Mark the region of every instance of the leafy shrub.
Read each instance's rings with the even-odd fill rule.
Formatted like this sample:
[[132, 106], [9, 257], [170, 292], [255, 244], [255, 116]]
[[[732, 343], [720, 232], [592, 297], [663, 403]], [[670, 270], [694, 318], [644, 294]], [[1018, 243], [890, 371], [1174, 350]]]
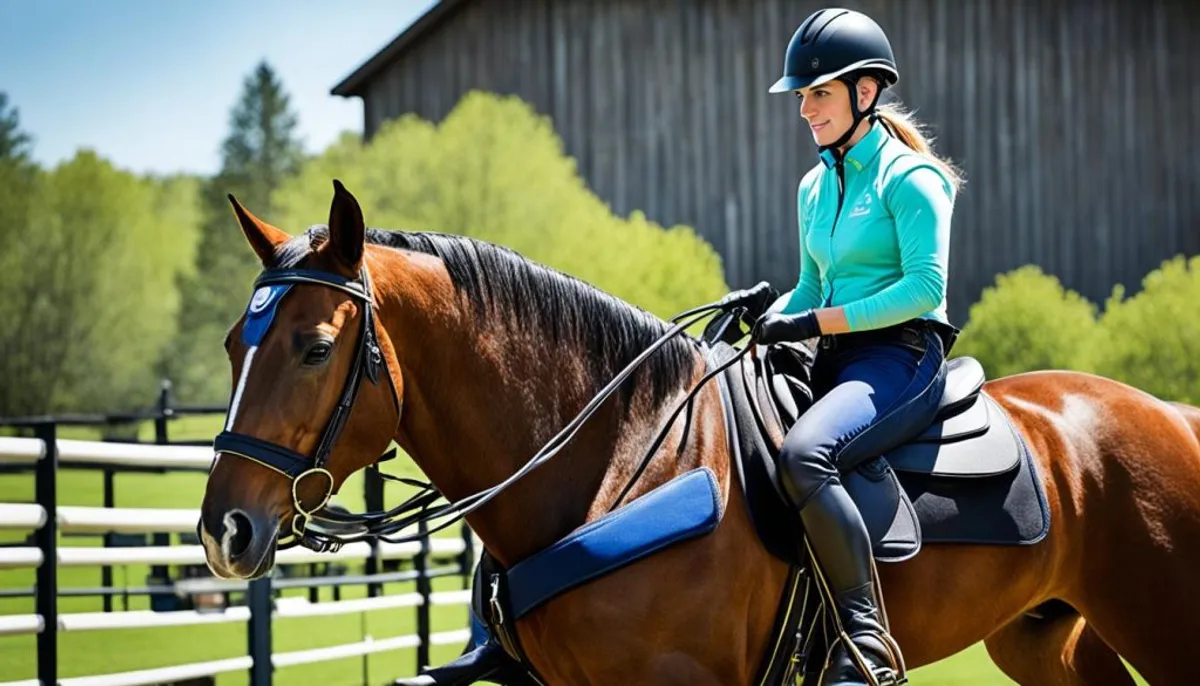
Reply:
[[967, 323], [951, 355], [974, 356], [981, 362], [990, 378], [1044, 369], [1063, 369], [1088, 370], [1093, 356], [1098, 328], [1096, 307], [1077, 293], [1064, 288], [1057, 278], [1043, 273], [1037, 266], [1029, 265], [998, 276], [994, 286], [985, 289], [979, 301], [971, 306]]
[[1106, 303], [1105, 312], [1099, 323], [1101, 334], [1094, 367], [1097, 373], [1126, 382], [1161, 398], [1200, 404], [1200, 256], [1187, 259], [1178, 255], [1150, 273], [1143, 279], [1143, 291], [1126, 300], [1123, 287], [1117, 286]]

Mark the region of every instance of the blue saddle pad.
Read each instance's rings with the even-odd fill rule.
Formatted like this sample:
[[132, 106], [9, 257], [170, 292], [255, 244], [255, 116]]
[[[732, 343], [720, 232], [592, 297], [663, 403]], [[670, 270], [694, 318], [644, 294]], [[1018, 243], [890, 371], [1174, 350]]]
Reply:
[[711, 469], [702, 467], [687, 472], [599, 519], [585, 525], [557, 543], [514, 565], [506, 574], [511, 611], [518, 618], [552, 598], [578, 585], [650, 555], [672, 544], [709, 533], [717, 526], [723, 515], [718, 484]]

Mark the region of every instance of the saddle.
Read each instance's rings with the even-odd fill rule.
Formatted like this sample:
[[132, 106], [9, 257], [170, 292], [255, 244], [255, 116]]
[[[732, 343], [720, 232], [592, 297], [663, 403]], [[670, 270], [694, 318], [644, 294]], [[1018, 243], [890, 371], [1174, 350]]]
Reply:
[[[861, 511], [877, 561], [898, 563], [917, 555], [924, 543], [961, 543], [1026, 546], [1042, 540], [1049, 531], [1049, 509], [1031, 454], [1003, 408], [982, 389], [986, 376], [980, 363], [972, 357], [955, 357], [946, 362], [946, 383], [931, 423], [910, 427], [908, 434], [880, 437], [879, 451], [841, 474], [844, 486]], [[777, 476], [776, 460], [784, 434], [813, 401], [809, 384], [813, 353], [801, 345], [782, 344], [771, 347], [762, 359], [744, 357], [720, 376], [729, 430], [736, 435], [734, 460], [756, 530], [770, 553], [791, 564], [802, 565], [799, 516], [790, 504]], [[723, 342], [711, 348], [710, 364], [716, 367], [738, 352]]]

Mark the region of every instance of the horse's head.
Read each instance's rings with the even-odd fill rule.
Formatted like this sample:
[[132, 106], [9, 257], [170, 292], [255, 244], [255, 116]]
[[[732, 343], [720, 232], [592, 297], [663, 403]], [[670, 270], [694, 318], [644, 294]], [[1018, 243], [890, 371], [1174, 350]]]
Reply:
[[326, 239], [293, 241], [289, 235], [255, 217], [230, 196], [236, 218], [263, 267], [246, 310], [229, 332], [225, 344], [232, 367], [233, 394], [224, 430], [215, 443], [216, 459], [209, 475], [198, 528], [210, 568], [220, 577], [253, 579], [271, 570], [277, 543], [293, 544], [304, 533], [308, 514], [320, 509], [350, 474], [372, 463], [388, 445], [397, 427], [402, 395], [401, 379], [390, 343], [376, 319], [374, 295], [365, 265], [365, 226], [361, 209], [353, 196], [336, 180]]

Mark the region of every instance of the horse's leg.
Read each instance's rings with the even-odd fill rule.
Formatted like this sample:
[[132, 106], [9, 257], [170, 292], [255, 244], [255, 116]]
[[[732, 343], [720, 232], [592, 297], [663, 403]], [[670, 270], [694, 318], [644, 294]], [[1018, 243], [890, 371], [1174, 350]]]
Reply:
[[[1174, 526], [1164, 526], [1162, 530], [1171, 532], [1172, 543], [1159, 547], [1146, 543], [1128, 548], [1123, 555], [1114, 547], [1106, 557], [1115, 573], [1084, 576], [1077, 598], [1068, 598], [1086, 618], [1090, 626], [1151, 684], [1196, 684], [1195, 645], [1200, 633], [1197, 623], [1200, 612], [1200, 596], [1187, 590], [1194, 585], [1197, 561], [1194, 553], [1184, 549], [1192, 541], [1200, 541], [1200, 526], [1191, 527], [1190, 531]], [[1200, 490], [1200, 483], [1188, 486]]]
[[1081, 616], [1068, 606], [1052, 603], [1047, 615], [1042, 617], [1022, 616], [998, 630], [985, 640], [987, 651], [997, 666], [1009, 677], [1023, 686], [1127, 686], [1135, 683], [1119, 657], [1086, 622]]
[[1200, 445], [1195, 434], [1200, 427], [1200, 411], [1182, 406], [1169, 407], [1151, 399], [1142, 400], [1125, 412], [1139, 411], [1138, 421], [1124, 424], [1103, 443], [1102, 469], [1091, 468], [1083, 473], [1091, 524], [1086, 531], [1077, 584], [1062, 596], [1084, 616], [1091, 627], [1151, 684], [1196, 684], [1195, 644], [1200, 637], [1200, 596], [1193, 591], [1200, 555], [1196, 542], [1200, 540]]

